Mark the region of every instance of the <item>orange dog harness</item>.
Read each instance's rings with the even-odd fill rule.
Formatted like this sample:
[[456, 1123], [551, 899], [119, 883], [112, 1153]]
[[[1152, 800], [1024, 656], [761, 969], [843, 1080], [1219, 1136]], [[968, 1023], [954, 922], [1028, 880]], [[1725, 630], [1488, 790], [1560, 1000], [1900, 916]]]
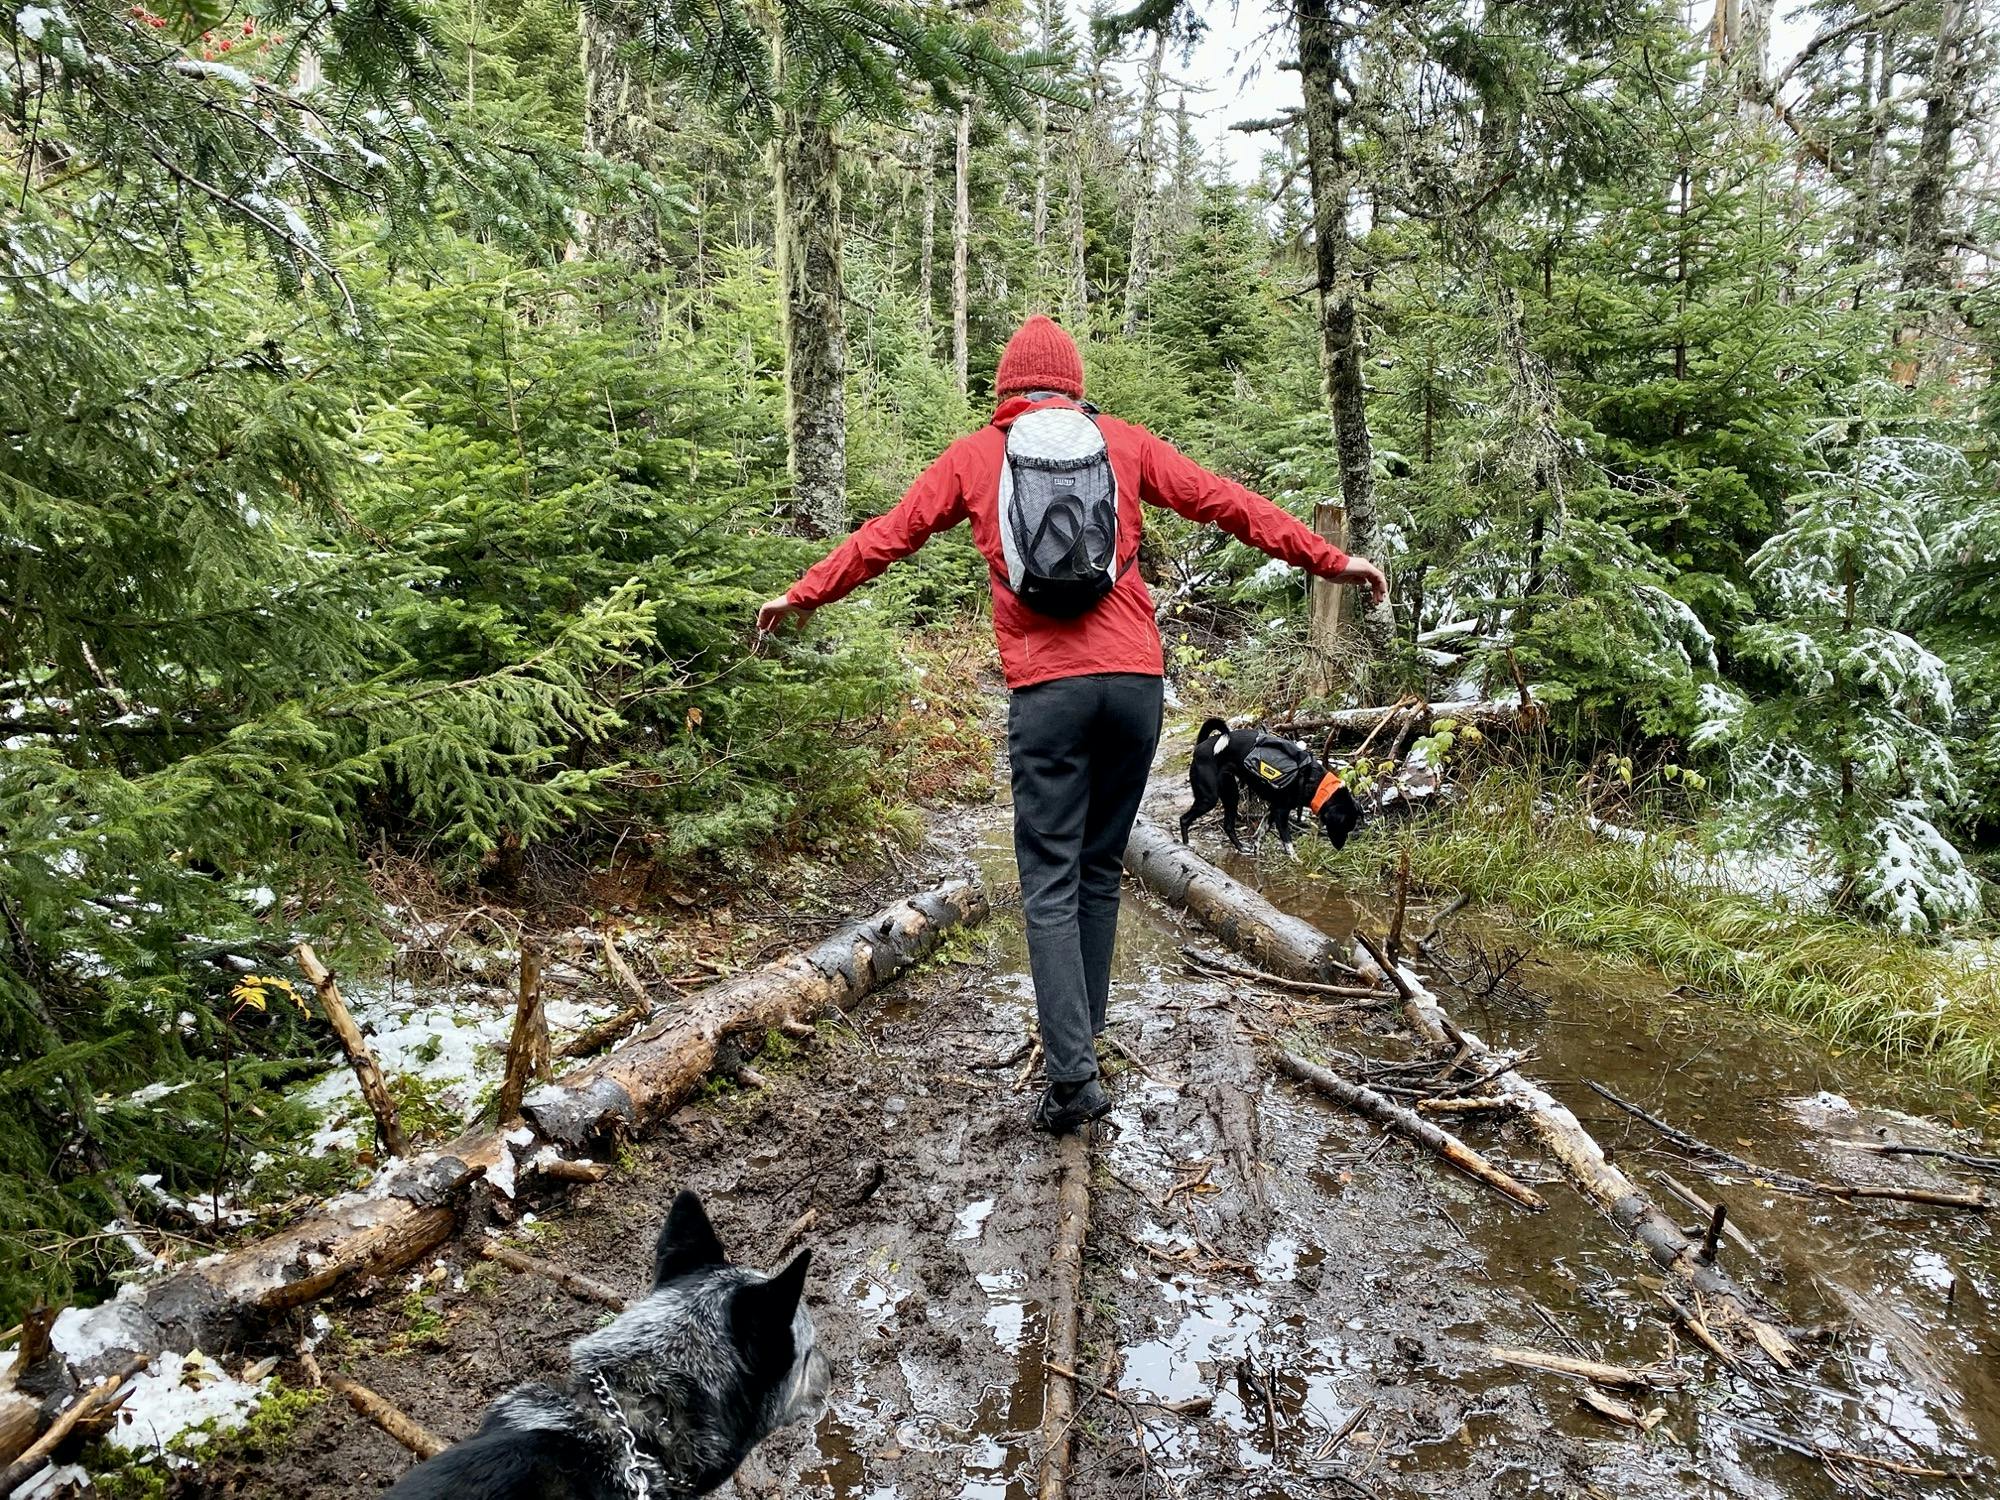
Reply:
[[1342, 779], [1329, 771], [1321, 780], [1310, 801], [1310, 811], [1315, 815], [1319, 813], [1327, 802], [1343, 785]]

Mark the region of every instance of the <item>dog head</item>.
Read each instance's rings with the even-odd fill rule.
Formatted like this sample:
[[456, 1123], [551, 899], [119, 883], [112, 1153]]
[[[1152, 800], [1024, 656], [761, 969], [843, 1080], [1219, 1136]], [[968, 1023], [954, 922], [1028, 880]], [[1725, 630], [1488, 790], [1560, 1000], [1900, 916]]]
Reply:
[[604, 1327], [577, 1341], [571, 1352], [579, 1376], [601, 1376], [618, 1401], [642, 1448], [678, 1482], [701, 1494], [721, 1484], [756, 1444], [777, 1430], [817, 1414], [833, 1382], [830, 1361], [816, 1346], [815, 1329], [801, 1298], [812, 1255], [804, 1250], [785, 1269], [770, 1275], [730, 1263], [697, 1195], [684, 1190], [675, 1200], [657, 1237], [653, 1291]]
[[1317, 816], [1321, 828], [1336, 849], [1342, 848], [1362, 819], [1361, 805], [1344, 783], [1334, 791], [1320, 807]]

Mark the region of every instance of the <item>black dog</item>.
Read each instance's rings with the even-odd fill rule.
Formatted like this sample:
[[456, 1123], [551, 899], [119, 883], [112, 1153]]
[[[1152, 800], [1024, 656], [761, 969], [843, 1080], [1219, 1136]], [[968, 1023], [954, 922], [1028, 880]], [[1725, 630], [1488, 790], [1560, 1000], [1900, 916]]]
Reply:
[[1294, 858], [1292, 816], [1302, 810], [1315, 816], [1334, 847], [1341, 848], [1361, 819], [1361, 807], [1351, 792], [1307, 747], [1257, 728], [1234, 730], [1222, 719], [1211, 717], [1202, 724], [1190, 765], [1191, 808], [1180, 820], [1180, 837], [1185, 845], [1192, 825], [1220, 803], [1225, 833], [1232, 847], [1242, 850], [1237, 828], [1241, 791], [1248, 790], [1265, 803], [1284, 850]]
[[706, 1494], [726, 1482], [754, 1446], [775, 1431], [817, 1413], [831, 1385], [831, 1370], [801, 1299], [811, 1252], [803, 1252], [782, 1271], [770, 1276], [730, 1264], [697, 1196], [684, 1190], [675, 1200], [657, 1240], [653, 1290], [609, 1323], [571, 1346], [573, 1374], [561, 1385], [521, 1384], [492, 1405], [478, 1433], [412, 1470], [387, 1493], [394, 1500], [655, 1500]]

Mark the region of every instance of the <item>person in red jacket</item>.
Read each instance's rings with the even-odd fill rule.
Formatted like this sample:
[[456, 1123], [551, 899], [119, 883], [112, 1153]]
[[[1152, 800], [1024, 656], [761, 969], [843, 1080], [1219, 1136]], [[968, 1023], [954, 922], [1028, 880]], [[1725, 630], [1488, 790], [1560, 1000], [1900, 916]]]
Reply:
[[1035, 1112], [1037, 1127], [1058, 1132], [1076, 1129], [1110, 1109], [1100, 1086], [1094, 1038], [1104, 1028], [1124, 850], [1146, 783], [1161, 728], [1164, 661], [1151, 596], [1136, 567], [1144, 501], [1220, 527], [1250, 545], [1318, 576], [1367, 588], [1375, 604], [1386, 595], [1386, 579], [1373, 563], [1340, 551], [1269, 500], [1196, 464], [1141, 426], [1093, 413], [1115, 484], [1116, 562], [1108, 592], [1072, 619], [1031, 608], [1010, 586], [1009, 542], [1002, 538], [1000, 496], [1011, 428], [1024, 414], [1053, 406], [1084, 410], [1082, 357], [1070, 336], [1045, 316], [1031, 317], [1010, 340], [996, 373], [997, 408], [989, 425], [953, 443], [921, 474], [895, 508], [863, 524], [783, 595], [760, 608], [760, 631], [803, 620], [912, 553], [933, 535], [969, 520], [975, 544], [992, 567], [994, 629], [1010, 697], [1008, 740], [1014, 799], [1015, 845], [1048, 1087]]

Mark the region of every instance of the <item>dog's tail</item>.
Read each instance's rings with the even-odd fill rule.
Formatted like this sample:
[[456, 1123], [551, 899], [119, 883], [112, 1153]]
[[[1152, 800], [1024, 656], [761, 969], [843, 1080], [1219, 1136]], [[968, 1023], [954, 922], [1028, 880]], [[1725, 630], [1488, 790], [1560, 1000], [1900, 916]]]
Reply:
[[1197, 736], [1197, 744], [1204, 743], [1216, 735], [1227, 735], [1232, 732], [1225, 718], [1211, 716], [1202, 723]]

